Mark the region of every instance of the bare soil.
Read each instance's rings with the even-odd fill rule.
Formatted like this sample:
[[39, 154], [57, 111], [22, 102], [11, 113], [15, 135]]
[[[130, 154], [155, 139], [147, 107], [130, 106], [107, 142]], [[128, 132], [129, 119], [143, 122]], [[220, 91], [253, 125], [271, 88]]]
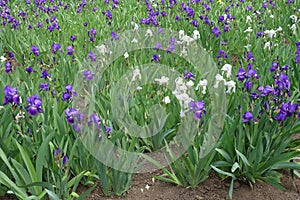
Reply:
[[[230, 182], [229, 180], [221, 180], [213, 171], [207, 180], [194, 189], [181, 187], [168, 183], [152, 179], [153, 177], [161, 174], [161, 170], [153, 173], [139, 174], [135, 175], [131, 187], [127, 192], [126, 196], [119, 197], [115, 196], [111, 197], [106, 197], [102, 192], [99, 184], [86, 199], [89, 200], [159, 200], [228, 200], [229, 198], [228, 193]], [[233, 199], [238, 200], [300, 200], [300, 179], [298, 178], [292, 179], [288, 170], [282, 171], [283, 176], [281, 180], [283, 186], [287, 189], [284, 191], [280, 190], [262, 182], [257, 182], [252, 190], [247, 184], [236, 181], [233, 194]], [[82, 193], [88, 189], [87, 187], [81, 186], [78, 189], [78, 193]], [[11, 196], [7, 196], [3, 197], [0, 197], [0, 200], [10, 200], [15, 198]], [[148, 185], [148, 190], [146, 187]]]
[[[142, 174], [137, 174], [134, 178], [132, 185], [125, 197], [105, 197], [101, 191], [100, 186], [98, 187], [89, 195], [88, 200], [111, 200], [115, 199], [124, 200], [222, 200], [229, 199], [228, 193], [230, 182], [229, 180], [221, 180], [215, 173], [211, 173], [207, 180], [194, 189], [181, 187], [168, 183], [156, 180], [153, 181], [152, 177], [160, 174], [162, 172], [157, 172]], [[282, 185], [286, 188], [286, 192], [262, 182], [257, 182], [252, 190], [248, 185], [237, 181], [234, 187], [233, 199], [240, 200], [300, 200], [300, 179], [295, 178], [294, 182], [287, 170], [282, 172], [283, 174], [282, 181]], [[87, 188], [81, 186], [78, 191], [84, 192]], [[148, 185], [148, 190], [146, 187]]]

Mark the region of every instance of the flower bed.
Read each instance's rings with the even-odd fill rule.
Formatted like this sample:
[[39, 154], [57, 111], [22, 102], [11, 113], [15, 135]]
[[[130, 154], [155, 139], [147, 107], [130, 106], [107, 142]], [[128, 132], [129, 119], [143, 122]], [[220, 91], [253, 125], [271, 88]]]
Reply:
[[[239, 181], [254, 187], [259, 180], [279, 189], [285, 189], [281, 184], [281, 169], [289, 169], [292, 177], [300, 177], [299, 150], [300, 117], [299, 78], [300, 49], [299, 22], [300, 2], [290, 0], [277, 2], [236, 0], [231, 1], [195, 0], [185, 2], [173, 0], [150, 1], [120, 0], [89, 1], [83, 0], [79, 2], [38, 0], [34, 1], [2, 0], [0, 4], [1, 21], [0, 32], [0, 92], [0, 144], [0, 196], [12, 194], [19, 199], [85, 199], [96, 187], [106, 196], [124, 195], [131, 186], [134, 177], [160, 170], [164, 173], [153, 177], [158, 180], [185, 187], [197, 188], [207, 180], [213, 170], [221, 179], [229, 180], [228, 197], [233, 198], [235, 182]], [[78, 193], [78, 185], [84, 185], [89, 188], [83, 193]]]

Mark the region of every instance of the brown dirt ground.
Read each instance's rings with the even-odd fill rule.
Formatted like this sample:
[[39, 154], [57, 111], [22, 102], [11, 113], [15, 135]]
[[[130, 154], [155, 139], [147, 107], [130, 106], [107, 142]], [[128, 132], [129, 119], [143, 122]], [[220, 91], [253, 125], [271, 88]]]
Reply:
[[[156, 180], [153, 181], [153, 176], [161, 175], [161, 171], [156, 172], [142, 174], [138, 174], [134, 177], [131, 188], [127, 192], [126, 196], [122, 197], [112, 196], [114, 197], [105, 197], [101, 191], [99, 184], [86, 199], [89, 200], [162, 200], [229, 200], [228, 193], [230, 182], [229, 180], [221, 180], [213, 171], [207, 180], [194, 189], [186, 188], [178, 186], [168, 183]], [[300, 179], [295, 177], [294, 183], [287, 169], [282, 172], [283, 176], [281, 180], [283, 185], [286, 189], [286, 191], [280, 190], [262, 182], [257, 182], [252, 190], [249, 186], [243, 183], [236, 182], [234, 189], [233, 196], [233, 200], [300, 200]], [[81, 186], [78, 189], [78, 193], [82, 193], [89, 188]], [[6, 196], [4, 197], [0, 197], [0, 200], [11, 200], [16, 198]], [[146, 189], [147, 183], [150, 187]]]
[[[96, 188], [89, 196], [86, 200], [111, 200], [115, 199], [122, 200], [222, 200], [229, 199], [228, 193], [230, 182], [227, 180], [221, 180], [216, 174], [212, 172], [207, 180], [196, 188], [192, 189], [176, 186], [172, 184], [163, 182], [156, 180], [153, 183], [152, 177], [161, 173], [159, 172], [153, 172], [155, 173], [139, 174], [135, 176], [131, 187], [128, 191], [125, 197], [105, 197], [98, 186]], [[294, 183], [288, 171], [282, 171], [283, 175], [282, 180], [282, 185], [288, 190], [283, 191], [261, 182], [259, 182], [255, 185], [253, 190], [247, 185], [236, 181], [233, 194], [233, 199], [240, 200], [261, 200], [259, 199], [268, 200], [300, 200], [300, 179], [295, 179]], [[80, 186], [79, 192], [85, 190], [86, 188]], [[148, 184], [150, 187], [148, 190], [144, 187]]]

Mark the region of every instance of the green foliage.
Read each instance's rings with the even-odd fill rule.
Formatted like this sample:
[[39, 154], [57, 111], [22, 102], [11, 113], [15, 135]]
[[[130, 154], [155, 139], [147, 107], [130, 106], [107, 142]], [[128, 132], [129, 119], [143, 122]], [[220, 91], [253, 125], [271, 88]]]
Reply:
[[292, 162], [293, 158], [300, 154], [299, 150], [297, 150], [299, 142], [296, 147], [291, 147], [291, 145], [294, 141], [293, 136], [299, 132], [299, 123], [292, 123], [293, 119], [287, 120], [283, 123], [279, 123], [274, 121], [265, 114], [256, 122], [251, 122], [247, 124], [243, 123], [239, 117], [232, 121], [228, 116], [224, 129], [224, 133], [221, 139], [220, 145], [216, 150], [218, 153], [217, 161], [212, 164], [213, 169], [220, 174], [222, 178], [231, 177], [232, 181], [229, 193], [231, 198], [232, 196], [233, 181], [238, 180], [251, 184], [249, 185], [251, 186], [258, 180], [264, 181], [271, 185], [280, 189], [284, 189], [280, 184], [281, 174], [276, 170], [281, 169], [285, 169], [300, 170], [300, 164]]

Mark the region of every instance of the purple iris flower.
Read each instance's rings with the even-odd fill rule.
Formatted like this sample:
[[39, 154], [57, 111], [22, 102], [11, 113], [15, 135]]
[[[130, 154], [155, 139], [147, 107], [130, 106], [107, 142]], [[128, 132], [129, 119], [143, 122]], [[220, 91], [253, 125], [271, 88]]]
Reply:
[[160, 62], [159, 56], [156, 54], [154, 54], [152, 58], [152, 61], [155, 60], [153, 61]]
[[84, 117], [83, 113], [79, 113], [79, 111], [75, 108], [68, 108], [64, 111], [66, 115], [66, 119], [69, 124], [74, 124], [76, 120], [77, 121], [81, 121], [85, 118]]
[[190, 108], [191, 108], [189, 112], [194, 111], [194, 118], [197, 120], [201, 120], [203, 116], [202, 115], [203, 113], [206, 114], [205, 105], [206, 104], [202, 101], [194, 102], [196, 101], [191, 101], [190, 104]]
[[84, 72], [83, 73], [85, 78], [83, 79], [88, 80], [92, 80], [95, 75], [91, 70], [84, 70]]
[[224, 58], [228, 58], [227, 54], [224, 50], [220, 49], [218, 52], [217, 59]]
[[12, 71], [12, 66], [11, 62], [6, 62], [4, 65], [6, 69], [5, 71], [6, 73], [7, 74]]
[[5, 105], [9, 103], [13, 103], [19, 105], [20, 103], [20, 97], [16, 88], [11, 88], [10, 85], [6, 85], [4, 89], [4, 95], [5, 93], [4, 102], [3, 106], [4, 105]]
[[245, 52], [245, 56], [247, 61], [250, 61], [254, 62], [255, 60], [254, 59], [253, 52]]
[[12, 60], [13, 58], [14, 60], [15, 56], [13, 52], [9, 52], [9, 56]]
[[72, 46], [68, 46], [66, 47], [67, 53], [68, 55], [72, 55], [74, 51], [74, 47]]
[[42, 113], [43, 111], [41, 107], [42, 106], [42, 102], [41, 98], [37, 95], [34, 95], [29, 97], [25, 100], [29, 103], [25, 108], [27, 110], [28, 114], [34, 116], [38, 114], [38, 113]]
[[248, 80], [248, 82], [247, 80], [244, 84], [245, 89], [246, 87], [246, 90], [251, 91], [252, 87], [252, 82]]
[[218, 38], [221, 33], [218, 27], [216, 26], [212, 29], [212, 33]]
[[114, 32], [111, 32], [112, 41], [113, 40], [119, 40], [119, 36]]
[[89, 51], [88, 56], [90, 58], [92, 62], [96, 62], [97, 54], [92, 52], [93, 51]]
[[186, 79], [190, 79], [194, 81], [195, 81], [194, 74], [193, 73], [188, 71], [189, 70], [185, 70], [184, 73], [184, 78]]
[[112, 20], [112, 15], [110, 10], [106, 10], [105, 12], [101, 12], [109, 19]]
[[259, 98], [259, 94], [258, 94], [254, 92], [253, 93], [252, 92], [250, 96], [252, 99], [256, 99]]
[[247, 11], [251, 11], [252, 10], [252, 6], [247, 5], [246, 8]]
[[272, 62], [272, 66], [269, 70], [270, 72], [274, 72], [278, 67], [278, 62]]
[[91, 36], [95, 37], [96, 35], [96, 29], [92, 28], [89, 32], [88, 30], [88, 35]]
[[274, 87], [273, 89], [270, 85], [266, 85], [266, 86], [263, 90], [262, 92], [265, 96], [271, 94], [273, 94], [275, 92]]
[[283, 73], [281, 73], [279, 77], [279, 80], [276, 80], [275, 83], [278, 87], [279, 90], [283, 90], [284, 89], [289, 90], [290, 88], [290, 82], [288, 76]]
[[274, 119], [277, 121], [285, 121], [286, 117], [287, 117], [286, 114], [286, 113], [280, 111], [276, 117], [275, 115]]
[[188, 7], [189, 8], [186, 8], [187, 17], [189, 18], [193, 18], [195, 14], [194, 10], [192, 8]]
[[223, 19], [225, 19], [223, 15], [221, 15], [220, 17], [219, 15], [218, 21], [219, 23], [223, 21], [225, 20]]
[[193, 20], [189, 23], [195, 27], [198, 27], [198, 21], [197, 20]]
[[91, 126], [93, 123], [97, 125], [97, 129], [99, 129], [100, 131], [101, 125], [101, 121], [98, 115], [96, 114], [92, 114], [90, 117], [90, 121], [87, 123]]
[[42, 74], [41, 78], [45, 78], [46, 79], [50, 77], [51, 77], [51, 73], [50, 75], [47, 70], [44, 70], [42, 73]]
[[67, 165], [69, 158], [68, 160], [68, 156], [65, 155], [63, 158], [63, 165]]
[[256, 36], [258, 37], [256, 38], [261, 37], [265, 34], [262, 32], [257, 32]]
[[40, 84], [40, 88], [39, 92], [41, 92], [43, 90], [48, 91], [49, 89], [50, 84], [48, 83], [42, 83]]
[[228, 32], [230, 27], [228, 26], [230, 25], [225, 25], [223, 30], [224, 32]]
[[257, 73], [257, 71], [251, 68], [251, 69], [248, 70], [248, 74], [249, 78], [252, 77], [258, 78]]
[[54, 43], [52, 44], [52, 48], [51, 52], [54, 54], [59, 50], [60, 50], [61, 47], [59, 43]]
[[244, 69], [245, 68], [239, 68], [237, 73], [237, 77], [239, 81], [243, 81], [246, 77], [246, 73]]
[[112, 127], [104, 126], [104, 129], [106, 133], [110, 133], [112, 129], [110, 128]]
[[70, 36], [70, 39], [72, 42], [76, 40], [76, 36], [75, 35], [71, 35], [73, 36]]
[[65, 86], [66, 92], [63, 93], [62, 99], [63, 101], [72, 100], [72, 97], [75, 96], [75, 97], [78, 96], [78, 95], [74, 89], [73, 89], [71, 84], [68, 84]]
[[159, 42], [157, 42], [155, 47], [154, 50], [158, 50], [159, 49], [163, 50], [163, 45]]
[[287, 113], [286, 114], [287, 118], [288, 116], [292, 116], [297, 110], [298, 109], [298, 105], [297, 104], [293, 104], [290, 102], [282, 104], [281, 109], [280, 107], [281, 112]]
[[242, 116], [244, 120], [242, 121], [245, 123], [246, 123], [253, 120], [253, 116], [252, 113], [247, 111], [248, 112], [245, 112], [243, 116]]
[[35, 56], [39, 56], [39, 50], [36, 46], [32, 45], [34, 46], [31, 46], [31, 54], [32, 52]]
[[282, 66], [280, 69], [282, 70], [280, 71], [285, 71], [289, 69], [289, 66], [287, 65]]
[[30, 66], [26, 68], [26, 72], [30, 73], [29, 74], [33, 72], [33, 70], [32, 66]]

